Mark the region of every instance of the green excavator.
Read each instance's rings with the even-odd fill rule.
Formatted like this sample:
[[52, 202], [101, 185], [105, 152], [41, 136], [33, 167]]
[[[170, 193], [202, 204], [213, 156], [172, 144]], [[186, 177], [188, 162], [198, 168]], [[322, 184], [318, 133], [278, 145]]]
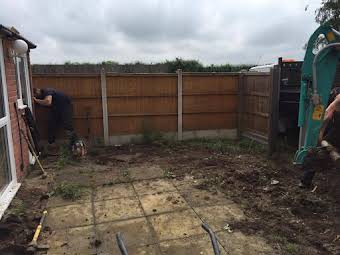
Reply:
[[308, 152], [316, 148], [321, 145], [320, 134], [325, 128], [324, 115], [327, 107], [335, 76], [337, 64], [340, 59], [340, 33], [327, 24], [321, 26], [313, 33], [308, 42], [303, 64], [302, 69], [299, 107], [298, 126], [300, 127], [299, 146], [294, 159], [296, 164], [303, 164]]

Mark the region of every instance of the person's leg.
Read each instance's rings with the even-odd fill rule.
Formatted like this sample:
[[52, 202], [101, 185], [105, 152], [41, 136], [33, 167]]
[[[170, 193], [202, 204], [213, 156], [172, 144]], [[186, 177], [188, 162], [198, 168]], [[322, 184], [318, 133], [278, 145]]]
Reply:
[[76, 141], [78, 139], [73, 127], [73, 119], [72, 121], [73, 115], [73, 111], [72, 104], [68, 104], [63, 108], [62, 119], [62, 123], [63, 127], [65, 130], [68, 141], [69, 139], [69, 145], [71, 149], [73, 145]]
[[303, 175], [301, 179], [301, 182], [299, 186], [302, 188], [307, 188], [311, 186], [313, 178], [314, 178], [316, 172], [315, 165], [314, 165], [316, 161], [317, 155], [316, 156], [317, 152], [315, 151], [310, 151], [306, 156], [303, 163], [302, 167], [303, 171]]
[[48, 121], [48, 143], [51, 144], [55, 142], [56, 136], [57, 127], [58, 121], [58, 117], [57, 113], [53, 110], [50, 110]]

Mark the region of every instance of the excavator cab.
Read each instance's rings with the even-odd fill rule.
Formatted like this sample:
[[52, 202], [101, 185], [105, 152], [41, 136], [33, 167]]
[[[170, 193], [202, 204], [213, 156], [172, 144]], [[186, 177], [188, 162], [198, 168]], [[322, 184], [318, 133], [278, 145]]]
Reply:
[[315, 31], [309, 39], [302, 68], [300, 95], [299, 108], [298, 125], [300, 128], [299, 143], [299, 147], [296, 153], [294, 162], [297, 164], [302, 164], [308, 152], [312, 149], [318, 146], [320, 130], [323, 124], [325, 111], [326, 110], [336, 72], [336, 67], [339, 60], [340, 62], [340, 33], [334, 29], [329, 25], [322, 25]]

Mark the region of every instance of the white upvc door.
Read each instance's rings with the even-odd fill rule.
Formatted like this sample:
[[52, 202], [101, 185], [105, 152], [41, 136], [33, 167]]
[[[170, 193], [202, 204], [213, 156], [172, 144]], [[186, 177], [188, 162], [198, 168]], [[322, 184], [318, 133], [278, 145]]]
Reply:
[[13, 145], [11, 127], [9, 110], [7, 88], [4, 62], [2, 41], [0, 37], [0, 105], [0, 219], [12, 200], [20, 186], [20, 185], [17, 181]]

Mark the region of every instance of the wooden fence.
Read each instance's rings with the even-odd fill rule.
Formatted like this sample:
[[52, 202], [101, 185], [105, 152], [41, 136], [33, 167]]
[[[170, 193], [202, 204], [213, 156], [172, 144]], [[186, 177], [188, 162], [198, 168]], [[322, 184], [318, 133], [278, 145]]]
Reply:
[[[33, 86], [40, 88], [50, 87], [64, 92], [72, 98], [74, 109], [74, 121], [76, 131], [82, 136], [92, 141], [103, 141], [107, 144], [126, 143], [134, 139], [138, 139], [147, 132], [160, 132], [166, 135], [180, 140], [189, 138], [221, 136], [235, 139], [239, 134], [267, 143], [270, 136], [271, 122], [273, 110], [272, 97], [273, 89], [272, 74], [268, 73], [182, 73], [180, 69], [176, 74], [127, 74], [107, 73], [103, 70], [101, 74], [33, 74]], [[43, 138], [46, 138], [47, 122], [47, 109], [43, 107], [36, 107], [37, 122]]]

